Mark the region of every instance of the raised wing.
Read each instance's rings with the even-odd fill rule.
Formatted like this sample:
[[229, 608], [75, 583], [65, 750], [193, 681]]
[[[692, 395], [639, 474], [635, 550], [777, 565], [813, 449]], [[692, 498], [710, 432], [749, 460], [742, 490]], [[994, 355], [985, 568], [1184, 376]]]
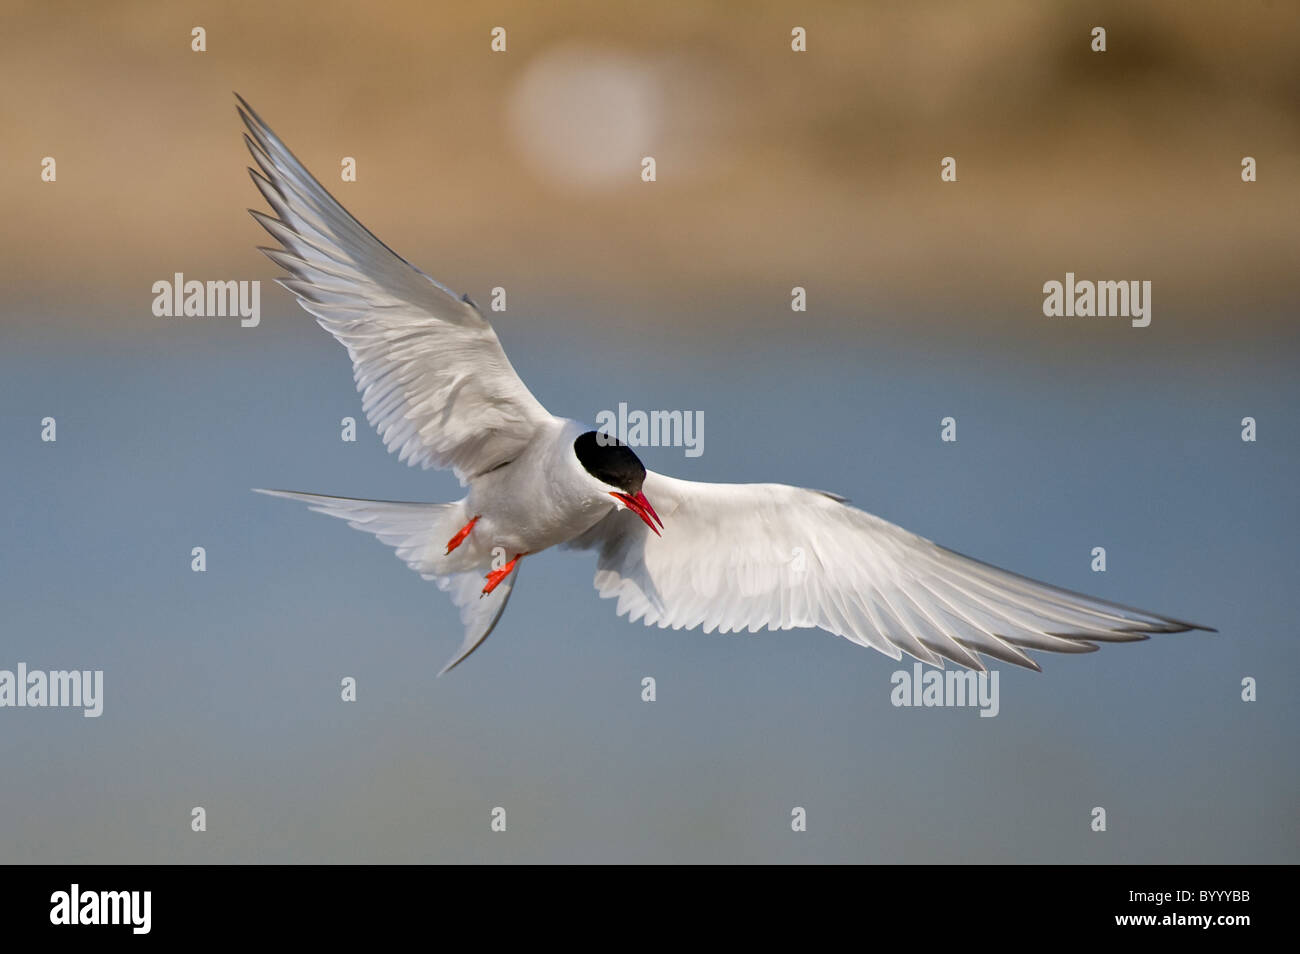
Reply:
[[249, 168], [254, 181], [276, 215], [249, 210], [281, 247], [260, 249], [291, 275], [279, 281], [348, 350], [366, 416], [388, 447], [405, 462], [453, 470], [462, 483], [514, 458], [551, 416], [524, 385], [509, 362], [491, 326], [468, 299], [459, 297], [394, 253], [347, 212], [302, 165], [241, 97], [239, 112], [248, 130], [245, 140], [260, 171]]
[[1010, 573], [950, 551], [825, 493], [775, 484], [728, 485], [687, 482], [648, 472], [643, 490], [665, 522], [663, 537], [655, 537], [631, 512], [615, 511], [570, 545], [599, 551], [595, 586], [603, 598], [617, 598], [617, 613], [664, 627], [728, 631], [819, 627], [900, 660], [903, 653], [940, 666], [945, 658], [975, 669], [985, 669], [979, 654], [1038, 670], [1026, 649], [1073, 653], [1094, 651], [1098, 643], [1142, 640], [1153, 634], [1206, 628], [1077, 594]]

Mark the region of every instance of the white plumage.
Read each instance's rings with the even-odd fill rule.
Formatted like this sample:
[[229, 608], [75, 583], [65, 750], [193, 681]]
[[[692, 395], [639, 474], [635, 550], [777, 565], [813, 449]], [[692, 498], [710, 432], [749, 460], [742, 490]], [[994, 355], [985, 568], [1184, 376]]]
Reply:
[[280, 281], [348, 351], [367, 418], [402, 461], [426, 467], [451, 468], [469, 493], [449, 504], [382, 502], [271, 490], [375, 535], [421, 576], [436, 581], [460, 609], [465, 638], [444, 673], [482, 644], [498, 621], [517, 577], [519, 557], [558, 545], [596, 550], [599, 595], [617, 600], [617, 613], [657, 626], [727, 632], [819, 627], [897, 659], [904, 653], [941, 666], [945, 659], [983, 670], [981, 655], [1037, 670], [1026, 650], [1088, 652], [1099, 642], [1129, 641], [1202, 627], [1052, 587], [949, 551], [823, 492], [773, 484], [710, 484], [684, 481], [640, 469], [623, 482], [575, 452], [582, 425], [549, 414], [519, 379], [491, 327], [476, 307], [400, 258], [343, 209], [240, 98], [248, 146], [259, 168], [249, 172], [276, 216], [252, 213], [281, 246], [262, 250], [291, 275]]
[[1096, 650], [1096, 642], [1144, 640], [1148, 634], [1202, 628], [1056, 588], [962, 556], [822, 492], [774, 484], [729, 485], [688, 482], [649, 472], [644, 487], [668, 527], [658, 538], [628, 514], [613, 514], [571, 544], [598, 550], [596, 585], [601, 597], [617, 599], [617, 613], [658, 626], [726, 632], [819, 627], [897, 659], [904, 653], [941, 666], [945, 658], [973, 668], [984, 668], [976, 653], [1030, 668], [1039, 668], [1023, 649], [1078, 653]]
[[348, 351], [367, 418], [401, 461], [454, 471], [462, 482], [516, 456], [532, 440], [537, 428], [553, 420], [515, 373], [489, 323], [467, 298], [460, 297], [401, 258], [361, 225], [324, 189], [241, 98], [249, 148], [260, 170], [249, 171], [277, 217], [251, 212], [283, 248], [261, 250], [293, 276], [279, 281]]

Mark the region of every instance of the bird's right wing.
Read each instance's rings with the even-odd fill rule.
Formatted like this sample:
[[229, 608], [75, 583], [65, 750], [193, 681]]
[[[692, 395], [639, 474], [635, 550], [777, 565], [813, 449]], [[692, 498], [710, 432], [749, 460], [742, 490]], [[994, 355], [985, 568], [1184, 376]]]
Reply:
[[662, 537], [653, 535], [635, 515], [622, 509], [608, 515], [569, 546], [598, 550], [596, 587], [603, 598], [617, 598], [617, 613], [664, 627], [728, 631], [819, 627], [897, 659], [904, 653], [937, 665], [946, 659], [983, 670], [980, 654], [1037, 670], [1025, 649], [1078, 653], [1096, 650], [1096, 642], [1141, 640], [1152, 634], [1204, 628], [1052, 587], [955, 553], [822, 492], [772, 484], [731, 485], [688, 482], [649, 472], [642, 489], [665, 523]]
[[241, 98], [240, 113], [248, 130], [245, 140], [259, 170], [250, 169], [253, 180], [276, 214], [252, 213], [281, 247], [261, 249], [292, 276], [279, 282], [298, 297], [300, 304], [349, 351], [365, 413], [389, 449], [407, 463], [453, 470], [462, 483], [514, 458], [552, 418], [517, 376], [489, 323], [467, 298], [459, 297], [397, 255], [350, 215], [324, 188]]

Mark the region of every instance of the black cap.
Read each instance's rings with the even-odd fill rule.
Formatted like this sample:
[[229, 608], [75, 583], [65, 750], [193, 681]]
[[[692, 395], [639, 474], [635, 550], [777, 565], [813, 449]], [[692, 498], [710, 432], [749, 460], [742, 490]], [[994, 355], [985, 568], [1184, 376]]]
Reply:
[[647, 470], [632, 450], [611, 435], [590, 431], [578, 437], [574, 444], [575, 454], [587, 472], [597, 479], [630, 495], [635, 495], [641, 491]]

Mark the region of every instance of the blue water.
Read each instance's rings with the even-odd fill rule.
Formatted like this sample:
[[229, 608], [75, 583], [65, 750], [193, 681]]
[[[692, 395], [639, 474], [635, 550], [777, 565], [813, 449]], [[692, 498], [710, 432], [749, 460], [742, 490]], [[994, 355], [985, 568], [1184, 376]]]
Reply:
[[[461, 495], [453, 477], [402, 467], [364, 423], [343, 350], [268, 289], [261, 329], [218, 320], [162, 325], [107, 315], [124, 332], [80, 340], [11, 329], [0, 355], [4, 487], [1, 667], [104, 669], [106, 701], [99, 720], [66, 710], [0, 709], [0, 859], [7, 861], [804, 861], [1297, 862], [1298, 796], [1295, 589], [1298, 392], [1294, 341], [1181, 341], [1170, 320], [1147, 329], [1030, 327], [1020, 339], [876, 331], [869, 319], [845, 312], [829, 323], [669, 330], [635, 311], [602, 325], [544, 313], [501, 319], [501, 336], [523, 378], [554, 412], [587, 419], [619, 405], [704, 411], [704, 455], [647, 448], [647, 466], [695, 480], [777, 480], [827, 489], [956, 550], [1060, 585], [1218, 627], [1074, 657], [1039, 655], [1043, 674], [1002, 668], [1000, 715], [982, 720], [974, 710], [893, 708], [889, 702], [894, 661], [819, 631], [713, 636], [631, 626], [593, 593], [591, 556], [556, 552], [528, 558], [505, 619], [479, 652], [446, 678], [432, 678], [461, 639], [452, 606], [369, 536], [248, 488], [266, 486], [387, 499], [444, 500]], [[958, 419], [957, 444], [939, 442], [939, 418]], [[359, 418], [357, 443], [339, 441], [341, 417]], [[39, 421], [57, 417], [58, 442], [41, 443]], [[1256, 417], [1260, 440], [1242, 443], [1239, 420]], [[1090, 572], [1092, 547], [1107, 547], [1108, 572]], [[357, 678], [358, 702], [339, 701], [342, 677]], [[190, 572], [191, 547], [206, 547], [207, 573]], [[1241, 702], [1242, 678], [1258, 679], [1258, 702]], [[191, 807], [206, 808], [208, 831], [190, 831]], [[1108, 831], [1089, 830], [1093, 806], [1107, 809]], [[790, 831], [792, 807], [807, 809], [808, 831]], [[657, 702], [640, 701], [642, 677], [657, 679]], [[490, 832], [490, 811], [507, 809], [507, 832]]]

